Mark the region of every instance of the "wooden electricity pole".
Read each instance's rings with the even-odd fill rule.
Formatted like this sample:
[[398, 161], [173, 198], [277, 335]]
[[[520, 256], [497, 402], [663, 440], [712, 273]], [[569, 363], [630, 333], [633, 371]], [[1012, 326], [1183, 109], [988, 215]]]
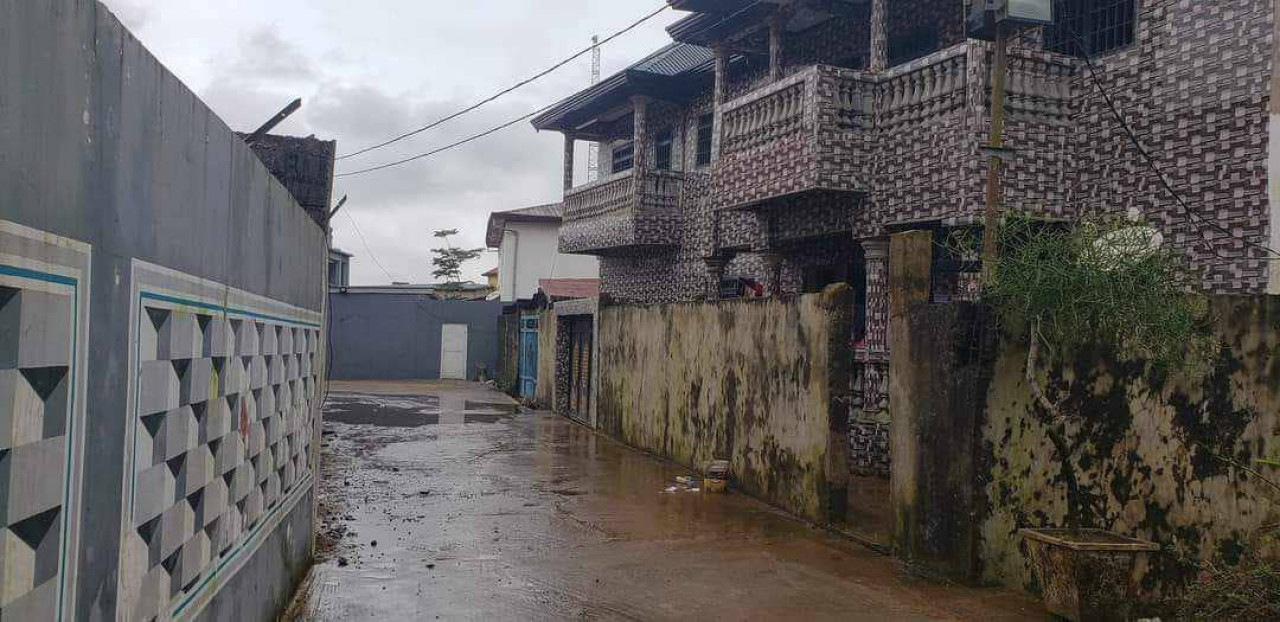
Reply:
[[990, 133], [988, 147], [988, 170], [986, 190], [986, 203], [984, 217], [982, 266], [984, 284], [988, 282], [994, 273], [995, 263], [999, 253], [997, 235], [1000, 218], [1002, 191], [1000, 184], [1003, 153], [1003, 131], [1004, 123], [1007, 62], [1007, 37], [1006, 28], [997, 23], [995, 41], [994, 60], [991, 71], [992, 90], [990, 120]]

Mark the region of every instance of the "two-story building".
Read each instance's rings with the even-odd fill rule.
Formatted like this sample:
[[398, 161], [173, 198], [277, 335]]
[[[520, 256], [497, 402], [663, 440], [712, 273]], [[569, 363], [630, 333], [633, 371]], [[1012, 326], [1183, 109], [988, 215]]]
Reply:
[[[946, 230], [981, 224], [989, 159], [981, 152], [989, 134], [994, 45], [966, 31], [968, 0], [669, 0], [672, 7], [689, 14], [668, 28], [673, 43], [535, 117], [533, 127], [565, 135], [562, 252], [596, 255], [600, 261], [601, 295], [622, 303], [659, 303], [718, 298], [741, 276], [762, 284], [770, 295], [812, 291], [834, 282], [848, 282], [855, 293], [853, 342], [860, 367], [853, 417], [854, 470], [885, 475], [888, 470], [888, 233], [910, 229]], [[1013, 155], [1003, 164], [1003, 205], [1058, 219], [1093, 213], [1136, 213], [1187, 253], [1209, 292], [1280, 293], [1280, 268], [1262, 247], [1280, 248], [1278, 203], [1268, 190], [1278, 133], [1270, 131], [1275, 44], [1273, 4], [1262, 0], [1057, 0], [1055, 25], [1019, 31], [1009, 44], [1004, 142]], [[977, 280], [969, 273], [950, 271], [940, 262], [931, 288], [937, 298], [970, 296]], [[573, 177], [576, 141], [598, 142], [600, 179], [579, 185]], [[1159, 176], [1164, 175], [1179, 197], [1168, 193]]]

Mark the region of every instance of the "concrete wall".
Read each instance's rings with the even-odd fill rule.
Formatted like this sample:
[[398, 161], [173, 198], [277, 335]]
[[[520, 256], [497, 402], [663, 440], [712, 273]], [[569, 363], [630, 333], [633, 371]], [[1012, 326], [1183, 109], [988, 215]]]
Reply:
[[777, 299], [699, 304], [689, 303], [650, 307], [602, 307], [598, 316], [597, 427], [633, 445], [697, 468], [712, 459], [730, 459], [734, 486], [813, 520], [826, 521], [843, 512], [847, 479], [846, 409], [837, 404], [849, 385], [849, 292], [845, 286], [834, 286], [823, 293], [783, 301]]
[[[1086, 415], [1074, 433], [1091, 441], [1083, 446], [1075, 462], [1092, 502], [1085, 511], [1092, 522], [1105, 528], [1157, 542], [1163, 549], [1142, 572], [1144, 593], [1151, 598], [1195, 578], [1197, 572], [1189, 561], [1200, 556], [1235, 562], [1262, 526], [1280, 523], [1280, 494], [1238, 464], [1255, 470], [1273, 481], [1280, 481], [1280, 470], [1255, 463], [1256, 459], [1280, 460], [1280, 297], [1221, 297], [1213, 298], [1214, 330], [1224, 347], [1212, 371], [1203, 377], [1161, 377], [1139, 362], [1118, 360], [1105, 351], [1082, 351], [1047, 371], [1050, 399], [1063, 399], [1065, 411]], [[1023, 376], [1027, 346], [1019, 336], [1004, 341], [994, 368], [986, 405], [986, 425], [981, 430], [989, 472], [983, 480], [989, 511], [982, 525], [981, 554], [987, 580], [1023, 587], [1032, 586], [1025, 552], [1014, 532], [1021, 526], [1062, 525], [1066, 498], [1046, 435], [1028, 411], [1030, 399]]]
[[439, 379], [441, 358], [441, 325], [447, 323], [468, 324], [468, 378], [477, 379], [482, 364], [489, 377], [494, 377], [498, 358], [498, 323], [502, 304], [491, 301], [441, 301], [410, 294], [352, 294], [334, 293], [330, 295], [332, 379]]
[[559, 223], [531, 222], [508, 222], [499, 251], [499, 268], [500, 300], [507, 303], [531, 299], [537, 291], [539, 278], [597, 278], [599, 274], [598, 259], [592, 256], [559, 253]]
[[[0, 616], [6, 619], [141, 619], [154, 615], [229, 620], [266, 619], [280, 610], [309, 559], [316, 430], [323, 379], [321, 318], [326, 244], [325, 235], [234, 133], [138, 43], [103, 6], [90, 0], [0, 0], [0, 282], [0, 415], [12, 465], [4, 470], [4, 511], [10, 526], [39, 527], [45, 536], [29, 550], [8, 547], [4, 559], [6, 578]], [[43, 426], [13, 416], [39, 412]]]

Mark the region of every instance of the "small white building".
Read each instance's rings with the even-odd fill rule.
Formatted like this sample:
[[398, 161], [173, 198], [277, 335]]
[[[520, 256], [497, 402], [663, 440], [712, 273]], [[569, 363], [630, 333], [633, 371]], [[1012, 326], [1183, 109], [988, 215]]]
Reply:
[[562, 278], [599, 278], [598, 259], [594, 256], [567, 254], [559, 252], [559, 229], [562, 219], [561, 204], [557, 203], [491, 213], [488, 223], [486, 242], [489, 247], [498, 249], [499, 255], [498, 271], [499, 299], [504, 305], [532, 299], [538, 289], [539, 279]]

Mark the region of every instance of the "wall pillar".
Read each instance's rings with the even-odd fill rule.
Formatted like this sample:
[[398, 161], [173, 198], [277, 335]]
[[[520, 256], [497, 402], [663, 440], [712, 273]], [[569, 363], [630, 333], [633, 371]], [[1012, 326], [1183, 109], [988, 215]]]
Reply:
[[720, 284], [724, 277], [725, 270], [731, 258], [720, 256], [710, 256], [703, 259], [706, 268], [708, 281], [707, 285], [706, 300], [720, 300]]
[[891, 250], [891, 282], [892, 347], [890, 386], [893, 415], [890, 422], [891, 466], [891, 500], [893, 508], [893, 550], [896, 556], [933, 571], [965, 582], [980, 579], [979, 541], [982, 500], [981, 451], [983, 418], [994, 350], [988, 312], [980, 305], [969, 303], [930, 304], [929, 294], [932, 245], [932, 232], [914, 231], [893, 235]]
[[881, 238], [861, 241], [865, 265], [865, 271], [867, 283], [866, 300], [866, 341], [868, 353], [884, 354], [889, 351], [890, 298], [889, 293], [889, 240]]
[[765, 272], [764, 287], [767, 296], [777, 296], [781, 294], [781, 276], [782, 256], [780, 252], [769, 250], [761, 253], [761, 257]]
[[870, 18], [871, 26], [871, 53], [869, 61], [869, 70], [874, 73], [884, 72], [888, 67], [888, 38], [886, 0], [871, 0], [871, 14]]
[[648, 98], [644, 96], [634, 96], [631, 101], [634, 107], [633, 152], [633, 168], [638, 173], [648, 167], [648, 147], [647, 110]]
[[571, 134], [564, 134], [564, 151], [563, 162], [564, 166], [563, 177], [563, 189], [567, 192], [573, 188], [574, 180], [574, 160], [575, 140]]
[[712, 158], [713, 163], [719, 159], [722, 128], [722, 109], [726, 96], [726, 90], [728, 63], [728, 54], [723, 45], [715, 42], [712, 46], [714, 61], [713, 119]]

